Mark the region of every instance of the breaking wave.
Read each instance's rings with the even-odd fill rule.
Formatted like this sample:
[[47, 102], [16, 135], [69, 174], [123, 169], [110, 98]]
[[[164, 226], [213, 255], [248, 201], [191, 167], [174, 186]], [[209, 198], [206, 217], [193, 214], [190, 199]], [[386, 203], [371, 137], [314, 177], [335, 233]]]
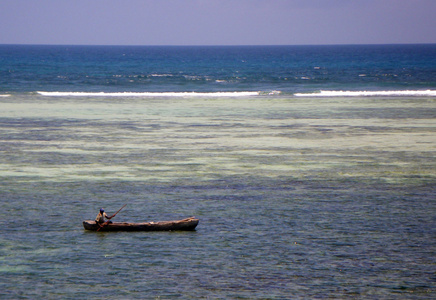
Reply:
[[355, 97], [360, 96], [358, 97], [371, 96], [436, 96], [436, 90], [400, 90], [396, 91], [322, 91], [314, 93], [295, 93], [294, 96], [299, 97]]
[[237, 97], [256, 96], [260, 94], [260, 92], [252, 92], [248, 91], [244, 92], [116, 92], [112, 93], [106, 92], [50, 92], [38, 91], [37, 93], [43, 96], [62, 97], [68, 96], [73, 97]]
[[[403, 90], [381, 91], [345, 91], [339, 90], [333, 91], [323, 90], [315, 92], [296, 93], [279, 91], [238, 91], [216, 92], [65, 92], [55, 91], [51, 92], [43, 91], [36, 91], [40, 95], [50, 97], [145, 97], [202, 97], [238, 97], [261, 96], [276, 96], [285, 95], [297, 97], [375, 97], [379, 96], [404, 97], [436, 97], [436, 90]], [[10, 95], [3, 94], [0, 97], [6, 97]]]

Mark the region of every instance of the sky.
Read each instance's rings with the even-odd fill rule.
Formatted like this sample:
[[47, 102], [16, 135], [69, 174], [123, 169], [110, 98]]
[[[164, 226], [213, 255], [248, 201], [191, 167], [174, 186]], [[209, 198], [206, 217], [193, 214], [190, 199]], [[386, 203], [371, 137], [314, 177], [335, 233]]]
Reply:
[[0, 44], [52, 44], [83, 45], [307, 45], [330, 44], [392, 44], [415, 43], [436, 43], [436, 0], [0, 0]]

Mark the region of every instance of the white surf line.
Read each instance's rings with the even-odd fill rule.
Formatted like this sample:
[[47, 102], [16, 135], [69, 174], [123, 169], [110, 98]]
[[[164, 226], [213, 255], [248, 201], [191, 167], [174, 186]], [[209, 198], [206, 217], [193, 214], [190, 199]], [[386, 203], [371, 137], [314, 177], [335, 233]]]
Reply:
[[43, 96], [60, 97], [70, 96], [77, 97], [233, 97], [254, 96], [259, 95], [259, 92], [119, 92], [115, 93], [99, 92], [51, 92], [37, 91], [37, 93]]
[[295, 93], [294, 96], [299, 97], [345, 97], [368, 96], [436, 96], [436, 90], [403, 90], [399, 91], [321, 91], [318, 93]]

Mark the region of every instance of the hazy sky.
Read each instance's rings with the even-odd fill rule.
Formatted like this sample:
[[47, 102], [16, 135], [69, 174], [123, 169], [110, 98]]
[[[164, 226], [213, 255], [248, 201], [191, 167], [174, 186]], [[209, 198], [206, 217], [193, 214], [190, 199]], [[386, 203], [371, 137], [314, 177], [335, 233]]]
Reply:
[[84, 44], [127, 45], [274, 45], [315, 44], [369, 44], [402, 43], [436, 43], [436, 0], [0, 0], [0, 44]]

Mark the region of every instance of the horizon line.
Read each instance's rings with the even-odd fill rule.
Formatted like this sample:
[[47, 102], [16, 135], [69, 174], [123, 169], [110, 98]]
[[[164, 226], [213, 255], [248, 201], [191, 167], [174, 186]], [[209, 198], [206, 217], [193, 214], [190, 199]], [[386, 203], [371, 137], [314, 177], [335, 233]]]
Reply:
[[378, 46], [401, 45], [436, 45], [436, 43], [366, 43], [358, 44], [358, 43], [316, 44], [238, 44], [207, 44], [203, 45], [197, 44], [188, 45], [166, 44], [58, 44], [52, 43], [54, 44], [34, 43], [36, 44], [28, 43], [0, 43], [0, 46], [82, 46], [121, 47], [185, 47], [278, 47], [301, 46]]

